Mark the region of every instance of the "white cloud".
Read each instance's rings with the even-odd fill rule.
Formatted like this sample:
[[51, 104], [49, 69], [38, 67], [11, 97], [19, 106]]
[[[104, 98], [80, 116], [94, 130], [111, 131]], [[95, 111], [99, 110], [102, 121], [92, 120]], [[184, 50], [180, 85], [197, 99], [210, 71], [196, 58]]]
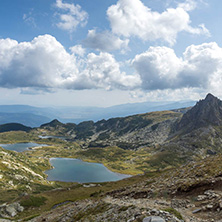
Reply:
[[57, 23], [57, 27], [58, 27], [64, 30], [71, 32], [75, 31], [77, 27], [79, 25], [83, 27], [87, 24], [88, 17], [88, 13], [86, 11], [82, 10], [80, 5], [71, 4], [67, 3], [63, 3], [63, 1], [61, 0], [56, 0], [56, 4], [55, 6], [59, 9], [67, 13], [58, 13], [60, 20], [61, 21]]
[[142, 88], [146, 90], [156, 90], [190, 88], [208, 89], [209, 90], [220, 87], [222, 83], [222, 49], [216, 43], [212, 42], [213, 43], [205, 43], [201, 45], [192, 45], [187, 48], [183, 55], [183, 58], [178, 58], [173, 50], [169, 48], [165, 47], [150, 47], [148, 51], [136, 56], [132, 63], [137, 72], [140, 76], [142, 81]]
[[84, 73], [88, 80], [91, 80], [87, 83], [89, 84], [94, 88], [104, 88], [108, 90], [113, 89], [132, 89], [139, 86], [141, 82], [140, 83], [140, 79], [138, 75], [128, 75], [124, 72], [120, 72], [120, 66], [119, 64], [111, 54], [102, 52], [98, 55], [97, 55], [93, 53], [88, 54], [87, 62], [86, 63], [87, 65], [85, 71], [84, 69]]
[[151, 90], [158, 89], [172, 88], [175, 86], [175, 82], [171, 80], [176, 80], [178, 73], [183, 67], [183, 63], [181, 59], [177, 58], [177, 57], [172, 49], [165, 47], [150, 47], [149, 50], [141, 54], [137, 55], [133, 61], [133, 65], [137, 72], [140, 76], [142, 80], [142, 88]]
[[70, 47], [71, 52], [75, 54], [81, 56], [79, 57], [84, 57], [84, 56], [86, 52], [86, 50], [81, 46], [83, 45], [77, 45]]
[[50, 35], [43, 35], [35, 38], [30, 42], [24, 42], [18, 43], [17, 41], [9, 39], [0, 39], [0, 86], [7, 88], [15, 88], [19, 87], [24, 88], [23, 92], [30, 92], [30, 88], [35, 88], [35, 90], [43, 90], [47, 91], [52, 90], [55, 88], [76, 89], [95, 89], [99, 88], [106, 89], [120, 89], [133, 88], [139, 85], [140, 81], [139, 76], [130, 76], [120, 71], [120, 65], [110, 53], [101, 53], [98, 55], [91, 53], [85, 59], [75, 56], [77, 52], [83, 55], [84, 51], [79, 45], [72, 47], [72, 54], [68, 53], [65, 49], [55, 38]]
[[127, 50], [129, 41], [128, 39], [122, 40], [118, 37], [114, 35], [108, 31], [105, 31], [97, 34], [95, 29], [92, 30], [89, 30], [88, 33], [87, 37], [83, 42], [84, 46], [90, 48], [101, 51], [105, 51], [107, 52], [121, 49], [123, 50]]
[[193, 0], [186, 0], [185, 2], [181, 3], [178, 4], [178, 7], [181, 8], [182, 8], [186, 11], [190, 11], [194, 10], [197, 6], [197, 1]]
[[49, 88], [61, 85], [70, 78], [77, 78], [78, 73], [78, 69], [75, 64], [75, 57], [67, 53], [63, 46], [53, 37], [49, 35], [42, 36], [35, 37], [31, 42], [24, 42], [18, 43], [17, 41], [9, 39], [0, 39], [0, 86], [11, 88], [16, 87], [42, 87]]
[[[169, 89], [159, 90], [147, 91], [137, 90], [132, 92], [131, 95], [132, 96], [134, 100], [138, 100], [141, 102], [150, 101], [154, 101], [154, 102], [158, 101], [160, 102], [161, 101], [162, 103], [170, 101], [197, 101], [201, 98], [204, 98], [209, 91], [205, 89], [196, 88], [192, 88], [186, 87], [187, 88], [175, 89]], [[220, 94], [216, 94], [216, 93], [215, 91], [211, 91], [209, 92], [214, 93], [215, 95], [221, 95], [221, 92]]]
[[33, 9], [31, 9], [28, 13], [24, 14], [23, 15], [23, 21], [27, 24], [35, 28], [37, 27], [34, 16], [33, 15]]
[[176, 42], [177, 34], [182, 31], [188, 32], [192, 34], [202, 34], [209, 35], [209, 31], [205, 27], [203, 24], [195, 28], [190, 25], [191, 21], [188, 12], [189, 10], [193, 10], [196, 6], [194, 1], [189, 1], [189, 0], [184, 3], [179, 4], [176, 8], [169, 8], [165, 11], [161, 13], [154, 11], [147, 7], [139, 0], [119, 0], [116, 5], [110, 6], [107, 11], [108, 18], [111, 24], [112, 32], [119, 35], [126, 37], [136, 36], [144, 40], [148, 40], [152, 41], [160, 39], [167, 42], [172, 45]]
[[85, 56], [85, 51], [80, 44], [71, 48], [72, 53], [68, 53], [65, 49], [53, 36], [47, 35], [35, 37], [31, 42], [23, 42], [19, 43], [11, 39], [0, 39], [0, 87], [9, 88], [22, 88], [24, 93], [36, 93], [36, 91], [52, 91], [56, 89], [67, 89], [82, 90], [80, 89], [132, 90], [172, 92], [174, 90], [183, 90], [187, 89], [199, 91], [205, 90], [217, 93], [221, 91], [222, 79], [222, 49], [215, 42], [197, 45], [188, 46], [183, 55], [180, 59], [171, 48], [165, 47], [151, 47], [145, 52], [135, 56], [131, 63], [132, 68], [136, 70], [133, 75], [128, 75], [121, 70], [123, 63], [118, 62], [111, 53], [101, 52], [99, 54], [91, 53]]

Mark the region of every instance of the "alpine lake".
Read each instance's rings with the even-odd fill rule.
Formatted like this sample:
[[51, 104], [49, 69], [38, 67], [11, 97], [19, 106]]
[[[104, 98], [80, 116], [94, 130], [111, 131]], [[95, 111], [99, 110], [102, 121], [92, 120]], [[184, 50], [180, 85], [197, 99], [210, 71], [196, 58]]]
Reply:
[[[44, 172], [48, 175], [47, 179], [50, 181], [74, 182], [84, 183], [97, 182], [102, 182], [117, 181], [130, 177], [132, 176], [124, 174], [116, 173], [111, 171], [102, 164], [98, 163], [91, 163], [83, 161], [78, 159], [66, 158], [50, 158], [50, 162], [53, 168]], [[2, 148], [12, 151], [21, 152], [36, 148], [39, 148], [48, 145], [44, 144], [39, 144], [29, 142], [31, 143], [26, 143], [4, 144], [0, 144]]]

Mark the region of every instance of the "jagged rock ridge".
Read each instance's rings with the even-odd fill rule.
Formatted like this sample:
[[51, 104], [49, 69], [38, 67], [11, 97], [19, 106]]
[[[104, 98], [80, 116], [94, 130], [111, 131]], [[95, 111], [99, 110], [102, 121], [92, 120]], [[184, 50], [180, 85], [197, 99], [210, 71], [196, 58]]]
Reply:
[[210, 125], [217, 126], [222, 125], [222, 101], [220, 100], [216, 97], [209, 93], [204, 100], [200, 100], [195, 106], [186, 113], [183, 116], [181, 120], [178, 125], [177, 129], [189, 131], [203, 127], [206, 127]]

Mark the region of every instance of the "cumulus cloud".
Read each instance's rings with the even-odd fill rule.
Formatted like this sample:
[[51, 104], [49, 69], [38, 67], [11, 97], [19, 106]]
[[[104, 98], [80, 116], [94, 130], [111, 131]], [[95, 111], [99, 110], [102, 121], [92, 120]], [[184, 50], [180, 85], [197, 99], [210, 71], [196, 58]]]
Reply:
[[61, 84], [66, 81], [70, 78], [77, 78], [78, 73], [78, 69], [75, 64], [75, 57], [66, 52], [63, 46], [53, 37], [49, 35], [42, 36], [35, 37], [31, 42], [24, 42], [18, 43], [17, 41], [9, 39], [0, 39], [0, 86], [11, 88], [16, 87], [53, 87]]
[[75, 31], [77, 27], [79, 25], [83, 27], [87, 24], [88, 17], [88, 13], [86, 11], [82, 10], [80, 5], [71, 4], [67, 3], [63, 3], [63, 1], [61, 0], [56, 0], [56, 4], [55, 6], [60, 10], [65, 12], [67, 13], [58, 13], [60, 20], [56, 25], [61, 29], [71, 32]]
[[88, 33], [87, 37], [83, 42], [84, 46], [90, 48], [101, 51], [105, 51], [107, 52], [121, 49], [123, 50], [127, 50], [129, 41], [128, 39], [122, 40], [118, 37], [114, 35], [108, 31], [105, 31], [97, 34], [95, 29], [92, 30], [89, 30]]
[[144, 5], [140, 0], [119, 0], [116, 4], [109, 7], [107, 11], [108, 18], [111, 24], [112, 32], [118, 35], [126, 37], [136, 36], [146, 41], [147, 40], [153, 41], [159, 39], [168, 42], [171, 46], [176, 42], [177, 34], [182, 31], [188, 32], [192, 34], [200, 34], [209, 35], [209, 32], [202, 23], [200, 26], [195, 28], [190, 25], [191, 21], [189, 16], [188, 11], [193, 10], [196, 6], [195, 2], [190, 0], [180, 4], [175, 8], [167, 8], [165, 12], [160, 13], [152, 10]]
[[81, 57], [85, 57], [84, 56], [86, 52], [86, 50], [81, 46], [83, 45], [77, 45], [70, 47], [71, 52]]
[[186, 88], [187, 87], [194, 88], [211, 89], [219, 86], [222, 82], [222, 49], [214, 42], [210, 43], [205, 43], [201, 45], [192, 45], [188, 47], [183, 54], [183, 58], [177, 57], [175, 53], [172, 49], [165, 47], [150, 47], [149, 50], [143, 53], [136, 56], [132, 62], [132, 64], [135, 69], [140, 76], [142, 81], [142, 88], [146, 90], [157, 90]]
[[186, 0], [185, 2], [181, 3], [178, 4], [178, 7], [181, 8], [182, 8], [186, 11], [190, 11], [194, 10], [197, 6], [197, 1], [193, 0]]
[[138, 75], [128, 75], [124, 72], [120, 72], [120, 65], [111, 54], [103, 52], [102, 51], [99, 55], [93, 54], [95, 53], [90, 53], [87, 58], [87, 65], [85, 71], [84, 69], [84, 74], [87, 78], [87, 79], [91, 81], [87, 82], [92, 86], [90, 87], [99, 88], [104, 88], [109, 90], [112, 89], [132, 89], [139, 86], [141, 82], [140, 83], [140, 79]]
[[43, 35], [35, 38], [30, 42], [24, 42], [18, 43], [17, 41], [10, 39], [0, 39], [0, 86], [7, 88], [18, 88], [16, 87], [42, 89], [46, 91], [55, 88], [78, 89], [104, 88], [108, 89], [123, 88], [132, 88], [138, 86], [139, 82], [139, 76], [130, 76], [120, 70], [120, 65], [110, 53], [101, 53], [97, 55], [93, 53], [89, 54], [85, 59], [76, 57], [77, 50], [79, 54], [83, 54], [81, 46], [76, 46], [71, 49], [73, 53], [68, 53], [62, 45], [51, 35]]
[[43, 91], [49, 92], [58, 89], [71, 89], [78, 90], [87, 89], [126, 90], [159, 91], [167, 91], [186, 89], [209, 90], [212, 92], [220, 92], [222, 83], [222, 49], [214, 42], [188, 46], [182, 57], [178, 57], [175, 53], [173, 49], [166, 47], [150, 47], [146, 52], [136, 55], [130, 64], [135, 73], [130, 75], [122, 71], [122, 67], [123, 63], [118, 62], [113, 55], [107, 52], [93, 53], [86, 54], [84, 48], [80, 45], [72, 46], [70, 54], [51, 34], [35, 37], [32, 41], [19, 43], [11, 39], [0, 39], [0, 87], [9, 88], [22, 88], [24, 93]]

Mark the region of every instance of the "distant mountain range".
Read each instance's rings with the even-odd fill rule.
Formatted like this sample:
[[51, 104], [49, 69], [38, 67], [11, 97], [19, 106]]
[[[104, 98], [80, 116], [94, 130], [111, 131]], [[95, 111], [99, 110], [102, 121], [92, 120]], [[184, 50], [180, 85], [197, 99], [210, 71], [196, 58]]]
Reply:
[[24, 105], [0, 105], [0, 124], [11, 123], [18, 123], [23, 124], [30, 127], [38, 127], [41, 125], [54, 119], [58, 119], [60, 121], [66, 123], [71, 122], [77, 124], [81, 122], [90, 120], [95, 121], [117, 117], [123, 117], [131, 115], [145, 113], [153, 111], [171, 110], [180, 108], [193, 106], [196, 103], [193, 101], [183, 101], [181, 102], [154, 102], [134, 103], [124, 104], [105, 108], [99, 107], [82, 107], [78, 106], [70, 107], [47, 107], [43, 108]]

